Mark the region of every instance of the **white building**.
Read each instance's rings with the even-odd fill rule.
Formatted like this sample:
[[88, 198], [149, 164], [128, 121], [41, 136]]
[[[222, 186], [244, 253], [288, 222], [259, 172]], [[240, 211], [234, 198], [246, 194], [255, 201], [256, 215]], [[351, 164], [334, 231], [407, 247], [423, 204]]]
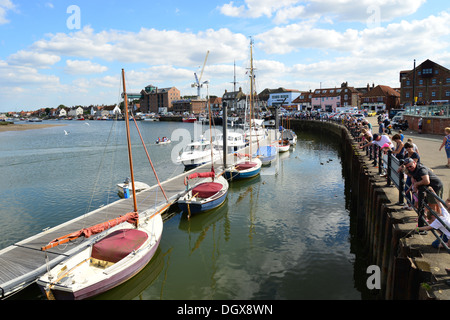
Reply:
[[301, 95], [301, 91], [297, 90], [290, 90], [284, 89], [284, 91], [282, 92], [274, 92], [269, 94], [269, 98], [267, 102], [268, 106], [282, 106], [280, 105], [288, 106], [292, 105], [292, 103], [295, 99]]

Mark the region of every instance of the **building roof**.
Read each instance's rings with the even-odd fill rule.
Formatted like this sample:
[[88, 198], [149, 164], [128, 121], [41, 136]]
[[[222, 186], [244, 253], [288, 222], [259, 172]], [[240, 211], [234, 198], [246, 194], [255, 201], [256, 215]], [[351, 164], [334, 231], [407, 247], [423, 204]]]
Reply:
[[391, 96], [400, 97], [400, 93], [394, 89], [388, 86], [383, 85], [379, 85], [377, 86], [368, 92], [362, 95], [362, 98], [374, 97], [387, 96]]

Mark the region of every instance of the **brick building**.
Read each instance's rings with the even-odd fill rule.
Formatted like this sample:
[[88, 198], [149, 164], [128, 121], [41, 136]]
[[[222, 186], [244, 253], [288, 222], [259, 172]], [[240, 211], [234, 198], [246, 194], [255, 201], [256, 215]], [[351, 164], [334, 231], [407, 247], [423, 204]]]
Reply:
[[375, 112], [386, 110], [396, 109], [400, 107], [400, 93], [396, 90], [388, 86], [380, 85], [374, 87], [361, 96], [361, 109], [365, 109], [369, 111], [377, 111]]
[[187, 112], [190, 114], [198, 114], [207, 112], [206, 106], [207, 104], [207, 100], [203, 99], [182, 99], [178, 100], [172, 101], [173, 107], [171, 110], [175, 113], [182, 113]]
[[153, 112], [156, 113], [172, 111], [173, 107], [172, 103], [176, 100], [181, 100], [180, 92], [177, 88], [173, 87], [167, 88], [158, 88], [152, 85], [148, 85], [145, 89], [141, 91], [141, 95], [140, 102], [141, 112], [145, 113], [149, 113]]
[[445, 102], [450, 100], [450, 70], [430, 60], [426, 60], [414, 69], [400, 72], [401, 93], [400, 102], [403, 106], [412, 105], [415, 97], [417, 98], [416, 105], [425, 105], [437, 102]]

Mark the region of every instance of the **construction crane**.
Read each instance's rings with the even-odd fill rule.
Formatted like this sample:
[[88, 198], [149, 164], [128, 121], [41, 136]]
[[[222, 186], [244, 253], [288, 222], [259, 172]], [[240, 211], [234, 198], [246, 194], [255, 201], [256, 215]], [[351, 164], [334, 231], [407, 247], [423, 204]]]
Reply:
[[190, 86], [192, 87], [197, 87], [197, 95], [199, 100], [201, 98], [200, 93], [200, 89], [202, 86], [201, 80], [206, 63], [209, 53], [209, 49], [206, 54], [206, 55], [203, 66], [201, 71], [200, 78], [199, 76], [198, 78], [196, 73], [194, 73], [196, 83], [195, 81], [195, 83]]

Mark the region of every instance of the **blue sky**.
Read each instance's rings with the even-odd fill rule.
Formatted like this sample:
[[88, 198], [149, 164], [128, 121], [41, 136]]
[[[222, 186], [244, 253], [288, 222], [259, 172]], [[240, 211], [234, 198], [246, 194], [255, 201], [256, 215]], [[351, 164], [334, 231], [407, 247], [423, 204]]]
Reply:
[[[235, 62], [238, 85], [248, 92], [248, 82], [245, 73], [249, 65], [249, 36], [254, 40], [254, 63], [256, 70], [257, 90], [282, 87], [307, 91], [321, 87], [337, 87], [344, 81], [355, 88], [374, 83], [399, 87], [399, 71], [412, 68], [414, 58], [419, 63], [428, 58], [450, 69], [450, 10], [447, 1], [429, 0], [264, 0], [185, 1], [177, 0], [156, 1], [132, 0], [126, 1], [0, 0], [0, 112], [30, 110], [47, 107], [101, 104], [114, 104], [120, 102], [120, 71], [125, 68], [128, 91], [138, 92], [149, 84], [161, 87], [177, 86], [182, 95], [195, 95], [197, 90], [190, 86], [194, 81], [194, 71], [199, 74], [207, 51], [210, 51], [202, 79], [209, 81], [209, 93], [222, 96], [225, 90], [233, 90], [233, 63]], [[74, 4], [79, 11], [68, 10]], [[206, 96], [205, 86], [201, 93]]]

